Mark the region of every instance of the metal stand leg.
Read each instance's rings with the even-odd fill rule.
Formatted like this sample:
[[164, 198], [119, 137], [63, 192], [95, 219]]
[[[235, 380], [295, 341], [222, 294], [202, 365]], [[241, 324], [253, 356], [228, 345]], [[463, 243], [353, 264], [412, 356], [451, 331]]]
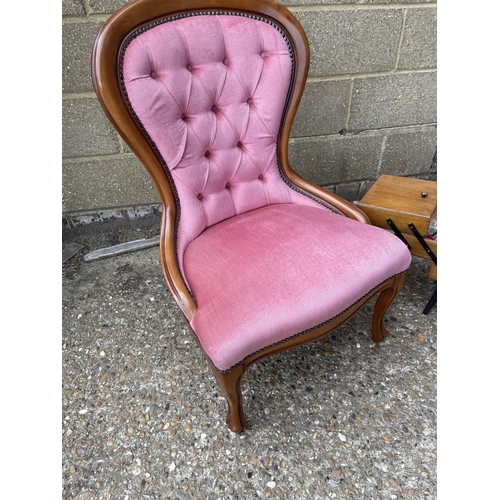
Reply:
[[[434, 264], [437, 266], [437, 258], [420, 233], [413, 223], [407, 224], [421, 245], [427, 253]], [[391, 229], [394, 231], [395, 235], [401, 239], [407, 246], [410, 251], [411, 247], [397, 227], [395, 223], [389, 218], [386, 221]], [[423, 314], [428, 314], [437, 302], [437, 288], [424, 308]]]
[[436, 303], [437, 301], [437, 289], [436, 289], [423, 311], [423, 314], [428, 314]]

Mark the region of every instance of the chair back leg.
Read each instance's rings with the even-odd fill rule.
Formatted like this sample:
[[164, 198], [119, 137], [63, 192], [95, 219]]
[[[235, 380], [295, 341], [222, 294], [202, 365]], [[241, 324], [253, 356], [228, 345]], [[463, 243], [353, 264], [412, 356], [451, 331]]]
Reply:
[[387, 282], [387, 287], [381, 291], [375, 305], [372, 320], [372, 330], [371, 334], [373, 341], [377, 343], [383, 340], [388, 334], [387, 330], [384, 325], [384, 317], [386, 312], [400, 291], [404, 283], [406, 275], [406, 272], [395, 277]]

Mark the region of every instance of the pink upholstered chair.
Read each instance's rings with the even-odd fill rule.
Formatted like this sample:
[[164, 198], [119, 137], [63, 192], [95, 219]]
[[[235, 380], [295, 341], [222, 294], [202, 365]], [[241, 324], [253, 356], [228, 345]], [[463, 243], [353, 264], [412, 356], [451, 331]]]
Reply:
[[298, 176], [289, 165], [287, 148], [290, 131], [307, 76], [310, 52], [302, 27], [287, 9], [270, 0], [136, 0], [115, 13], [97, 35], [92, 58], [92, 77], [97, 96], [109, 119], [149, 172], [157, 188], [163, 208], [160, 253], [165, 278], [228, 401], [227, 423], [232, 431], [241, 431], [246, 425], [242, 404], [241, 383], [245, 370], [259, 359], [328, 335], [379, 293], [372, 319], [372, 339], [378, 343], [388, 334], [382, 322], [385, 312], [400, 290], [411, 258], [406, 246], [392, 234], [370, 225], [367, 217], [355, 206]]

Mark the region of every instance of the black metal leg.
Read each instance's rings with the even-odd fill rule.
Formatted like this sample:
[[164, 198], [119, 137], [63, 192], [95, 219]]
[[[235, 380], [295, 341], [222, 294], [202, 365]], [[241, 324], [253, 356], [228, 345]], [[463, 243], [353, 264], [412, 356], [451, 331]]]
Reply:
[[436, 304], [437, 300], [437, 289], [436, 289], [423, 311], [423, 314], [427, 314], [431, 311], [432, 307]]

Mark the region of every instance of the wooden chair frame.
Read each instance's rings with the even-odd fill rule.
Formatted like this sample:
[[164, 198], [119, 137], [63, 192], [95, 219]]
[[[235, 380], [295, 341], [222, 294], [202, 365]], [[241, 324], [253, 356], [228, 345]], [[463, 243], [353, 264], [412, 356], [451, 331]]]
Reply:
[[[92, 80], [98, 100], [114, 127], [145, 167], [156, 186], [162, 207], [160, 246], [160, 260], [167, 284], [188, 323], [196, 312], [197, 306], [181, 275], [176, 256], [175, 235], [178, 210], [174, 188], [164, 168], [159, 154], [151, 145], [147, 137], [136, 121], [127, 104], [120, 82], [120, 52], [129, 35], [147, 25], [170, 16], [181, 15], [192, 12], [235, 11], [270, 19], [285, 31], [291, 43], [295, 59], [293, 78], [278, 139], [278, 156], [283, 178], [289, 186], [316, 199], [353, 219], [370, 224], [369, 219], [361, 210], [340, 197], [306, 180], [293, 171], [288, 160], [288, 143], [292, 125], [305, 85], [309, 67], [310, 55], [306, 35], [298, 22], [287, 9], [271, 0], [185, 0], [177, 2], [170, 2], [163, 0], [135, 0], [116, 12], [105, 24], [97, 35], [92, 54]], [[226, 421], [231, 431], [240, 432], [246, 425], [242, 402], [241, 385], [243, 375], [250, 366], [259, 360], [285, 350], [317, 340], [330, 334], [357, 312], [375, 295], [380, 294], [374, 309], [371, 334], [374, 341], [379, 342], [388, 335], [383, 323], [385, 313], [401, 289], [407, 273], [403, 273], [381, 284], [340, 315], [317, 327], [253, 354], [228, 372], [219, 371], [204, 352], [228, 403], [228, 412]], [[196, 335], [192, 333], [203, 352]]]

